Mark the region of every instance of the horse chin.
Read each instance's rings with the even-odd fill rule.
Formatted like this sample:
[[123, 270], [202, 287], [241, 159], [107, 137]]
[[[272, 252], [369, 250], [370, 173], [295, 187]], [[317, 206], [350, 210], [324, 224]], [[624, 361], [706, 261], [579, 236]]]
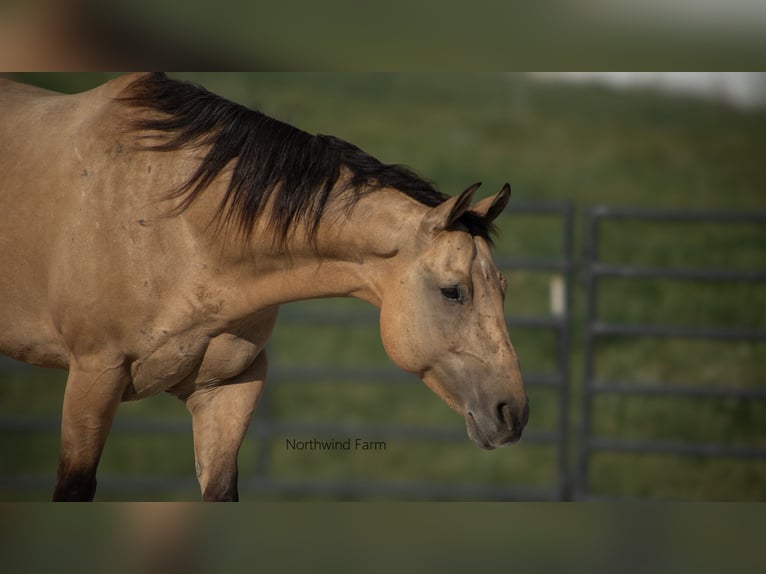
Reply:
[[484, 450], [493, 450], [496, 448], [480, 429], [472, 413], [468, 412], [465, 416], [467, 433], [470, 439], [480, 448]]
[[502, 448], [511, 446], [520, 441], [520, 435], [515, 435], [508, 433], [497, 433], [493, 436], [481, 429], [473, 414], [469, 412], [465, 416], [467, 433], [470, 439], [480, 448], [484, 450], [493, 450], [497, 448]]

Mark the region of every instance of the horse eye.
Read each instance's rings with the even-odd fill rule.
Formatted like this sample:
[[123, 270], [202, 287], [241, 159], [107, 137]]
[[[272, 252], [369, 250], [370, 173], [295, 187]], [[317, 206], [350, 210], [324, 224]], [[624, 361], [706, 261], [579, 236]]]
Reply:
[[459, 287], [458, 286], [454, 286], [440, 289], [442, 297], [448, 302], [459, 303], [464, 303], [464, 297]]

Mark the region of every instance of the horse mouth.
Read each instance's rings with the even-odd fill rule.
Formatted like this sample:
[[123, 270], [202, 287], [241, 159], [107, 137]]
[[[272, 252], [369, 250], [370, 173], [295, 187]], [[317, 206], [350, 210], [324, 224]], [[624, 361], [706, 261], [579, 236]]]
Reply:
[[470, 439], [480, 448], [484, 450], [492, 450], [499, 448], [511, 446], [517, 443], [521, 438], [521, 431], [515, 432], [508, 430], [497, 430], [491, 433], [481, 428], [472, 412], [468, 411], [465, 416], [467, 433]]

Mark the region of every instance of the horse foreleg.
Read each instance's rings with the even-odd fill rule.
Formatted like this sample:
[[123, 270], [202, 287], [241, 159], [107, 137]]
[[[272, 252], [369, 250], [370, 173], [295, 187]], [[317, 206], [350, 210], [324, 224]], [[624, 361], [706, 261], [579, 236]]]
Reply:
[[193, 418], [194, 445], [197, 475], [204, 501], [238, 501], [237, 476], [237, 455], [264, 384], [267, 370], [265, 351], [262, 351], [247, 370], [215, 387], [200, 387], [191, 394], [185, 402]]
[[96, 472], [99, 460], [127, 380], [127, 372], [122, 364], [115, 367], [91, 366], [73, 363], [68, 376], [63, 402], [60, 458], [56, 485], [53, 497], [53, 501], [89, 501], [93, 499], [96, 488]]

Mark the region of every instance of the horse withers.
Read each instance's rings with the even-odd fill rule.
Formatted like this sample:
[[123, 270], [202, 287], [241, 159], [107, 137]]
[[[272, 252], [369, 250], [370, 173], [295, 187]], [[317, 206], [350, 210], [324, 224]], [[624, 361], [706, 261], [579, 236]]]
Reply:
[[492, 259], [490, 234], [511, 193], [507, 183], [498, 194], [473, 204], [477, 183], [451, 199], [403, 166], [386, 165], [339, 138], [308, 133], [161, 73], [122, 76], [84, 94], [64, 95], [0, 79], [0, 305], [0, 351], [25, 362], [69, 369], [62, 410], [61, 451], [54, 500], [91, 500], [95, 494], [97, 465], [119, 403], [167, 391], [184, 401], [192, 415], [197, 475], [204, 500], [237, 500], [237, 454], [267, 376], [266, 348], [280, 304], [314, 297], [353, 296], [379, 306], [382, 342], [393, 363], [417, 376], [465, 419], [468, 436], [486, 450], [518, 442], [528, 418], [528, 402], [504, 317], [505, 282]]

